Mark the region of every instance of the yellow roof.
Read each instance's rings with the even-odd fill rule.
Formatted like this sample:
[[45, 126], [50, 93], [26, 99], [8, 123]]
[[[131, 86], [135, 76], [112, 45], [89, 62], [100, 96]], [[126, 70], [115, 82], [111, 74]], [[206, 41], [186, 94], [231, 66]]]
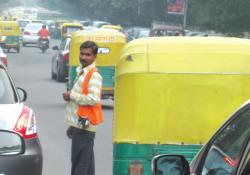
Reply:
[[79, 27], [77, 26], [82, 27], [83, 27], [83, 25], [79, 23], [63, 23], [62, 26], [72, 26]]
[[19, 23], [16, 21], [0, 21], [0, 26], [10, 26], [8, 25], [15, 26], [19, 26]]
[[102, 25], [101, 28], [113, 29], [121, 31], [122, 30], [124, 29], [120, 26], [118, 25]]
[[148, 38], [138, 39], [132, 41], [125, 46], [123, 50], [120, 58], [117, 64], [117, 75], [140, 72], [170, 73], [212, 73], [219, 74], [217, 73], [232, 74], [250, 74], [250, 40], [246, 39], [219, 37], [150, 37]]
[[[71, 42], [74, 42], [79, 40], [81, 42], [88, 40], [91, 40], [97, 42], [106, 42], [110, 43], [115, 42], [115, 43], [122, 42], [122, 43], [126, 42], [126, 39], [124, 34], [118, 31], [105, 29], [96, 29], [94, 30], [80, 30], [73, 33], [72, 34], [71, 38]], [[80, 36], [82, 37], [79, 37]]]

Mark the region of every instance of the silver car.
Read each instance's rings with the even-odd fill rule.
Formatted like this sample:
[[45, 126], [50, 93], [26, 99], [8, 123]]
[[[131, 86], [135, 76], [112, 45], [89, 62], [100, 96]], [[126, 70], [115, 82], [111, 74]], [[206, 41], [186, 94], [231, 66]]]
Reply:
[[4, 65], [0, 62], [0, 175], [42, 175], [42, 164], [43, 160], [41, 147], [37, 133], [35, 115], [32, 109], [23, 104], [27, 97], [25, 90], [15, 87]]
[[152, 161], [152, 167], [153, 175], [209, 175], [250, 175], [250, 101], [248, 101], [240, 107], [219, 129], [214, 135], [196, 156], [190, 165], [183, 155], [159, 155], [154, 157]]
[[22, 40], [22, 45], [25, 46], [28, 44], [38, 44], [39, 35], [38, 34], [39, 30], [41, 29], [43, 24], [41, 23], [31, 23], [27, 24], [24, 30], [22, 39], [23, 41]]

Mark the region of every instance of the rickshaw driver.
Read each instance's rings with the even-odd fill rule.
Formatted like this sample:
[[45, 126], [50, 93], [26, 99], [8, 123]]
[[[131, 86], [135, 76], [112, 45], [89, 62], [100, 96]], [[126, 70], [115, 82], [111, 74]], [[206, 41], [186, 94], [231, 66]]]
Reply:
[[67, 131], [68, 137], [72, 138], [71, 160], [72, 162], [71, 175], [95, 175], [94, 150], [94, 141], [96, 130], [97, 125], [103, 122], [103, 116], [101, 106], [101, 94], [102, 78], [95, 67], [95, 61], [98, 50], [97, 45], [91, 41], [87, 41], [82, 43], [80, 47], [80, 62], [81, 64], [78, 68], [78, 76], [76, 77], [74, 85], [71, 91], [63, 93], [64, 100], [68, 102], [66, 109], [66, 121], [70, 126]]

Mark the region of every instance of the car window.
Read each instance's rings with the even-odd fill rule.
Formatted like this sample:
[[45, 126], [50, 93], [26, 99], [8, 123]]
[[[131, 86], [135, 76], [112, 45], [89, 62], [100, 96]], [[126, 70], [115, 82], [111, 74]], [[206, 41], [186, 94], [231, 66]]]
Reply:
[[67, 40], [65, 37], [64, 39], [62, 39], [60, 46], [60, 50], [64, 50], [65, 46], [66, 46]]
[[18, 21], [18, 22], [21, 28], [22, 27], [26, 27], [27, 24], [29, 24], [29, 21]]
[[26, 30], [40, 30], [42, 27], [42, 25], [27, 25], [25, 29]]
[[238, 166], [240, 159], [242, 153], [246, 143], [249, 139], [250, 131], [250, 110], [248, 109], [239, 114], [240, 115], [228, 125], [216, 138], [211, 146], [205, 159], [204, 164], [202, 170], [202, 175], [212, 175], [210, 174], [217, 175], [222, 174], [227, 175], [231, 175], [235, 174], [235, 172]]
[[66, 33], [69, 34], [73, 33], [73, 32], [83, 29], [80, 27], [67, 27], [66, 30], [67, 30]]
[[70, 39], [68, 38], [66, 43], [65, 50], [69, 50], [70, 48]]
[[11, 84], [11, 83], [4, 69], [0, 68], [0, 104], [12, 104], [17, 102], [17, 98], [16, 97], [15, 92], [12, 85]]

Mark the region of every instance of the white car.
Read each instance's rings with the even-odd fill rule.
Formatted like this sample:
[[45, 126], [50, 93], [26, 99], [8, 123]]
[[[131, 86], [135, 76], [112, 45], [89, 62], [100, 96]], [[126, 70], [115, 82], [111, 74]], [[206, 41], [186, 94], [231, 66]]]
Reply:
[[24, 101], [26, 100], [27, 96], [26, 92], [21, 88], [15, 87], [13, 82], [10, 77], [7, 70], [0, 61], [0, 175], [42, 175], [42, 170], [43, 160], [41, 147], [37, 132], [36, 125], [36, 121], [35, 116], [33, 110], [25, 105]]
[[8, 64], [8, 59], [6, 55], [3, 51], [1, 47], [0, 48], [0, 60], [6, 67]]
[[39, 30], [42, 28], [43, 24], [41, 23], [29, 23], [31, 24], [27, 24], [24, 30], [23, 34], [23, 38], [22, 45], [25, 46], [28, 44], [38, 44], [39, 35], [38, 34]]

